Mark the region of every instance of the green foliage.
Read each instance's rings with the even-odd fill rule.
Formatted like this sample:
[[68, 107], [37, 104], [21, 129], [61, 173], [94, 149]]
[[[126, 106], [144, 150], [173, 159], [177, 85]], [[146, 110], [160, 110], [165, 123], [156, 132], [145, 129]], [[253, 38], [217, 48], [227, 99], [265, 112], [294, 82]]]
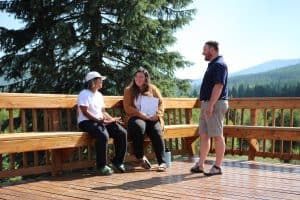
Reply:
[[300, 73], [300, 64], [295, 65], [278, 69], [267, 72], [255, 74], [255, 75], [251, 74], [242, 76], [230, 77], [228, 82], [229, 88], [229, 93], [231, 97], [300, 97], [300, 83], [299, 79]]
[[[190, 63], [184, 60], [178, 52], [170, 52], [166, 49], [177, 41], [173, 35], [176, 30], [181, 28], [191, 20], [195, 10], [185, 8], [193, 1], [189, 0], [166, 0], [148, 1], [144, 0], [92, 1], [34, 1], [4, 1], [0, 10], [9, 13], [24, 23], [24, 27], [17, 30], [11, 30], [0, 26], [0, 48], [5, 54], [0, 60], [0, 76], [11, 82], [8, 86], [2, 87], [2, 91], [17, 92], [78, 93], [82, 88], [83, 77], [89, 70], [95, 70], [109, 77], [103, 88], [105, 95], [122, 95], [125, 87], [132, 79], [133, 72], [141, 66], [146, 66], [152, 76], [153, 82], [162, 83], [174, 87], [174, 70], [188, 66]], [[163, 96], [171, 96], [176, 94], [179, 88], [170, 88], [171, 93], [163, 88]]]
[[[9, 122], [9, 112], [7, 110], [3, 109], [1, 109], [0, 112], [0, 133], [5, 132], [9, 131], [8, 130]], [[14, 123], [17, 128], [19, 126], [17, 125], [15, 124], [20, 124], [20, 117], [19, 119], [20, 114], [20, 110], [18, 109], [14, 109], [12, 115], [13, 113], [14, 119]], [[21, 129], [20, 127], [15, 131], [19, 131]]]
[[7, 119], [7, 115], [5, 111], [6, 110], [0, 110], [0, 132], [4, 131], [2, 130], [2, 126], [5, 119]]
[[295, 83], [299, 82], [300, 68], [300, 64], [296, 64], [298, 65], [294, 65], [277, 69], [266, 72], [254, 74], [244, 75], [232, 77], [229, 77], [228, 82], [231, 85], [256, 85], [258, 82], [260, 85], [264, 85], [279, 81], [280, 81], [281, 84], [288, 83]]

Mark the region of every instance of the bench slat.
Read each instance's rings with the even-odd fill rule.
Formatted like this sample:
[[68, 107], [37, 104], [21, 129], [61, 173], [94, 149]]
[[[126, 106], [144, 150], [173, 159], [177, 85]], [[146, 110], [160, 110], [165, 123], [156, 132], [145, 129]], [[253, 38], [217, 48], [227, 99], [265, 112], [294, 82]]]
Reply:
[[[57, 149], [75, 147], [85, 146], [93, 143], [93, 142], [89, 135], [85, 132], [28, 132], [26, 133], [18, 133], [4, 134], [0, 134], [0, 154], [22, 152], [43, 150], [50, 149]], [[164, 132], [164, 139], [176, 138], [185, 137], [193, 137], [197, 136], [197, 125], [166, 125]]]
[[[57, 149], [75, 147], [84, 146], [91, 143], [92, 141], [88, 135], [87, 133], [78, 132], [77, 134], [71, 133], [71, 134], [67, 132], [60, 132], [62, 133], [57, 133], [51, 136], [45, 136], [37, 137], [39, 136], [34, 137], [30, 134], [28, 138], [25, 133], [23, 139], [18, 136], [11, 140], [8, 139], [10, 138], [4, 138], [0, 137], [0, 154], [8, 153], [12, 153], [32, 151], [36, 151], [50, 149]], [[15, 135], [19, 135], [18, 133], [16, 134], [10, 134], [11, 136]], [[15, 138], [20, 138], [18, 139]]]

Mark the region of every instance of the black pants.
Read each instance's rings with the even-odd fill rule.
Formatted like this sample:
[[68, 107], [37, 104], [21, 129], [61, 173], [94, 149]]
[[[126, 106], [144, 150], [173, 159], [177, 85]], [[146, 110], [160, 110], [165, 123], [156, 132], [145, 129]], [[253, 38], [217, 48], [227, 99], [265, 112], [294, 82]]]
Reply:
[[96, 153], [96, 164], [97, 168], [103, 167], [107, 164], [108, 150], [108, 144], [109, 138], [113, 138], [114, 142], [115, 150], [115, 156], [113, 160], [112, 161], [113, 163], [117, 163], [119, 164], [124, 162], [124, 159], [127, 148], [127, 132], [122, 126], [117, 123], [105, 124], [100, 124], [90, 120], [86, 120], [79, 123], [79, 128], [86, 132], [88, 132], [92, 137], [96, 139], [95, 145]]
[[153, 145], [153, 146], [156, 156], [158, 164], [165, 163], [165, 147], [163, 138], [162, 133], [162, 129], [161, 125], [159, 121], [155, 122], [146, 120], [146, 121], [141, 119], [137, 117], [133, 117], [129, 119], [128, 124], [128, 132], [132, 138], [135, 156], [138, 160], [144, 156], [144, 145], [143, 147], [145, 133], [148, 135]]

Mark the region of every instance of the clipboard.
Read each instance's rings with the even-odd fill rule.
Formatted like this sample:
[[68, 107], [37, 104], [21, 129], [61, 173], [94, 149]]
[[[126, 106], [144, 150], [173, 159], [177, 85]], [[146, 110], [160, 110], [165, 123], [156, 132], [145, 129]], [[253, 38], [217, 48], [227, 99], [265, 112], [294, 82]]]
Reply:
[[141, 112], [145, 114], [150, 117], [154, 116], [154, 114], [155, 116], [158, 110], [158, 107], [159, 99], [155, 97], [143, 96], [142, 95], [141, 102]]

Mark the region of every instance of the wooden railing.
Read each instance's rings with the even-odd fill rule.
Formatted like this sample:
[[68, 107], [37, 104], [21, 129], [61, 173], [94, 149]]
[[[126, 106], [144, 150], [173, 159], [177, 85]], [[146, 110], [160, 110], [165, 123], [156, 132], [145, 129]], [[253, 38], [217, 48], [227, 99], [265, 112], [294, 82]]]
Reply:
[[[230, 107], [225, 122], [224, 134], [226, 142], [226, 153], [234, 155], [248, 155], [249, 159], [253, 159], [257, 156], [276, 158], [287, 160], [295, 159], [300, 161], [300, 98], [242, 98], [229, 100]], [[78, 131], [76, 120], [76, 95], [36, 94], [0, 93], [0, 133], [14, 133], [66, 131]], [[199, 119], [199, 109], [201, 102], [195, 98], [164, 98], [165, 110], [165, 123], [168, 128], [165, 133], [168, 137], [166, 143], [172, 151], [173, 155], [177, 154], [184, 155], [198, 154], [197, 133], [197, 126]], [[35, 174], [49, 172], [53, 161], [53, 150], [39, 151], [12, 153], [0, 155], [0, 174], [3, 172], [7, 173], [3, 177], [26, 174]], [[69, 170], [93, 166], [94, 162], [93, 144], [69, 149], [74, 153], [70, 154], [66, 149], [65, 160], [63, 170]], [[124, 111], [122, 107], [122, 97], [105, 96], [105, 102], [108, 110], [112, 115], [124, 117]], [[214, 152], [214, 147], [212, 144], [210, 152]], [[179, 128], [173, 125], [185, 125]], [[176, 137], [169, 136], [171, 134], [176, 134]], [[190, 144], [194, 144], [192, 150]]]
[[300, 143], [299, 139], [300, 131], [300, 98], [241, 98], [239, 99], [230, 99], [230, 109], [227, 115], [225, 124], [229, 125], [233, 125], [236, 127], [229, 126], [225, 127], [224, 132], [226, 136], [227, 149], [227, 153], [242, 155], [249, 155], [249, 160], [253, 160], [257, 156], [276, 158], [287, 160], [295, 159], [300, 160]]

